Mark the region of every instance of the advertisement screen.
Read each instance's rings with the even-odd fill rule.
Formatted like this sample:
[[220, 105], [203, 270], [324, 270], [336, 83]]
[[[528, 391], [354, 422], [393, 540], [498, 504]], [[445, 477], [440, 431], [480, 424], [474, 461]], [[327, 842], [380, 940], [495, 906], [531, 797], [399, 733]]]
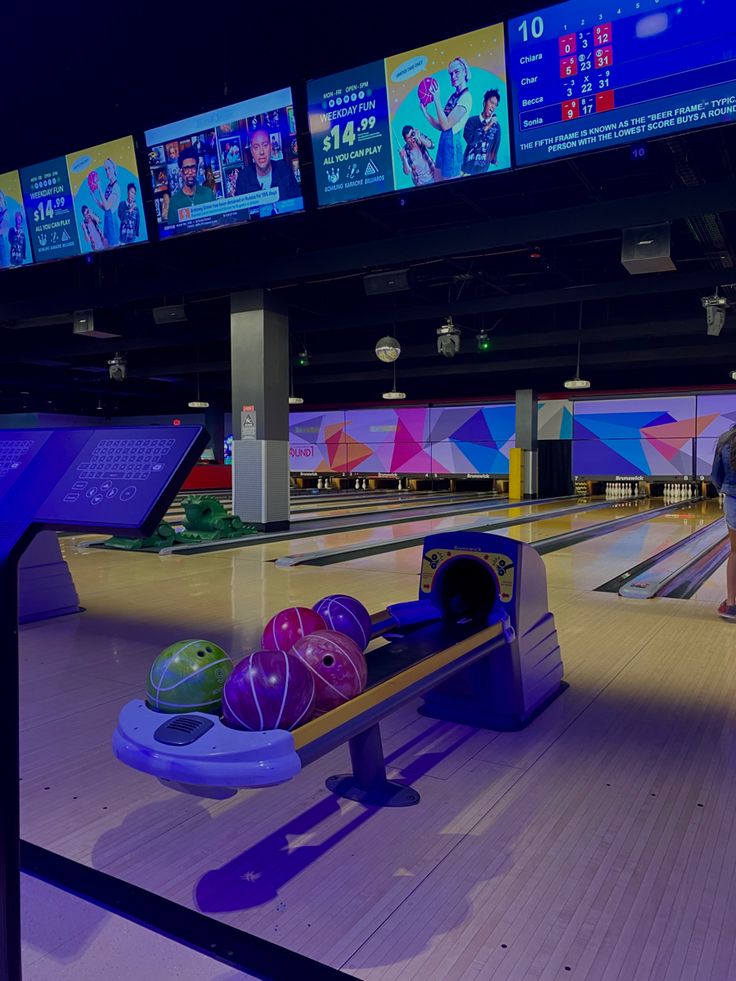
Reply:
[[25, 209], [33, 253], [38, 262], [79, 255], [80, 250], [69, 177], [65, 157], [59, 157], [34, 166], [20, 170]]
[[24, 211], [23, 198], [20, 181], [20, 175], [16, 170], [0, 175], [0, 269], [21, 267], [33, 263], [33, 255]]
[[736, 120], [736, 25], [732, 0], [598, 0], [573, 0], [509, 21], [509, 75], [514, 104], [514, 129], [517, 165], [530, 164]]
[[328, 205], [459, 178], [503, 170], [511, 167], [509, 121], [503, 25], [499, 24], [423, 47], [308, 83], [309, 123], [313, 147], [319, 205]]
[[146, 141], [159, 233], [162, 238], [301, 211], [303, 207], [296, 126], [291, 92], [288, 88], [147, 131]]
[[69, 155], [66, 159], [68, 169], [73, 206], [79, 234], [79, 245], [81, 253], [89, 253], [147, 241], [148, 237], [133, 141], [130, 136]]
[[132, 137], [126, 137], [22, 169], [20, 175], [29, 238], [36, 261], [53, 260], [147, 241], [147, 232], [140, 191], [140, 185]]

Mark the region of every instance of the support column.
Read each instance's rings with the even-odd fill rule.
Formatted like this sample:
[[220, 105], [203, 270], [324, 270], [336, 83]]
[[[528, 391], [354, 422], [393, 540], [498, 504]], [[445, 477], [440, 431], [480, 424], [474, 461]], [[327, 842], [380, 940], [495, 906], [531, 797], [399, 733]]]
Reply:
[[538, 485], [537, 452], [538, 426], [538, 406], [536, 393], [530, 389], [516, 391], [516, 447], [523, 451], [523, 497], [528, 498], [537, 497]]
[[233, 433], [233, 513], [264, 532], [289, 528], [289, 445], [288, 384], [289, 332], [286, 311], [267, 290], [255, 290], [231, 295], [231, 354]]
[[205, 411], [205, 426], [210, 437], [210, 446], [214, 452], [215, 463], [224, 464], [224, 413], [221, 407], [211, 407]]

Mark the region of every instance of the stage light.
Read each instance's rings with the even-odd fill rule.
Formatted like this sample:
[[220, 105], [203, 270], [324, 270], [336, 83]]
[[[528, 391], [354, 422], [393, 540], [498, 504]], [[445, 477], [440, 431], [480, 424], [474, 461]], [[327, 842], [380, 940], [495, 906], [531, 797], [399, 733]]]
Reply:
[[486, 331], [481, 331], [477, 336], [477, 350], [480, 352], [489, 352], [492, 346], [491, 341]]
[[110, 380], [120, 382], [124, 381], [126, 379], [127, 371], [127, 363], [125, 357], [117, 353], [112, 359], [107, 362], [108, 366]]
[[452, 317], [448, 317], [446, 323], [441, 326], [437, 329], [437, 347], [438, 353], [448, 358], [454, 357], [460, 351], [460, 331], [453, 323]]

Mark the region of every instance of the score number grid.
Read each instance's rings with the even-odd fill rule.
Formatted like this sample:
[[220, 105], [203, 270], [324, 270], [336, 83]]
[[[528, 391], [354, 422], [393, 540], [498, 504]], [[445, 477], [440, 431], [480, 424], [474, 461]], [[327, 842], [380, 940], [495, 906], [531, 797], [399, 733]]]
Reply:
[[517, 163], [521, 165], [623, 143], [736, 120], [736, 20], [731, 0], [622, 0], [596, 5], [584, 0], [570, 0], [563, 4], [510, 21], [508, 35], [510, 75], [514, 102], [514, 123]]

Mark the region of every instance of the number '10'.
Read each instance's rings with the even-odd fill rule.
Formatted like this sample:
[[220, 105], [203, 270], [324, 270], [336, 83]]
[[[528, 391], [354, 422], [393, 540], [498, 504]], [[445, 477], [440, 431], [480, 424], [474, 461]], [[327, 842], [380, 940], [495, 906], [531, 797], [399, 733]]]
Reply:
[[518, 30], [521, 31], [523, 42], [529, 41], [530, 33], [532, 38], [537, 39], [541, 38], [544, 28], [543, 18], [539, 16], [534, 16], [531, 21], [530, 26], [526, 19], [520, 23]]

